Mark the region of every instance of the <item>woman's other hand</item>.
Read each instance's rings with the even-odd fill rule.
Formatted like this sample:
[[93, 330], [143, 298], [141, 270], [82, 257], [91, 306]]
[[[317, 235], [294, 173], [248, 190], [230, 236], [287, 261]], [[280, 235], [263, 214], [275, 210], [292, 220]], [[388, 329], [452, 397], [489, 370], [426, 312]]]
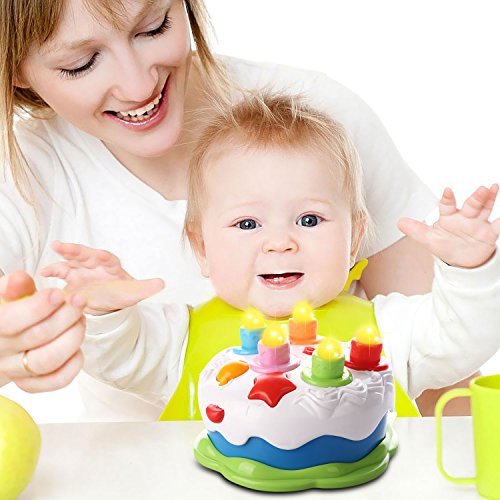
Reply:
[[79, 372], [83, 365], [83, 356], [80, 348], [85, 332], [85, 321], [83, 310], [86, 304], [84, 298], [78, 294], [67, 296], [59, 289], [48, 289], [41, 291], [36, 291], [35, 285], [31, 277], [23, 271], [17, 271], [0, 278], [0, 370], [0, 378], [3, 382], [12, 381], [22, 389], [28, 392], [42, 392], [54, 390], [67, 386]]

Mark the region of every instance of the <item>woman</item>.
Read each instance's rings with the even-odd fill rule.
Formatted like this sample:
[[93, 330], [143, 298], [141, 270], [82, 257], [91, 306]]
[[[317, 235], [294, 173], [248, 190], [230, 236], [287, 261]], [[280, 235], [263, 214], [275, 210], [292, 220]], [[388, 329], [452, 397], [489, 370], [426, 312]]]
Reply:
[[[432, 257], [396, 231], [396, 220], [403, 215], [421, 219], [435, 206], [435, 200], [404, 163], [378, 119], [365, 104], [345, 88], [321, 74], [272, 65], [257, 64], [212, 56], [207, 41], [207, 20], [202, 0], [92, 0], [40, 1], [12, 0], [3, 3], [0, 42], [2, 52], [1, 115], [7, 179], [0, 186], [0, 269], [5, 276], [22, 267], [26, 272], [0, 278], [0, 291], [9, 301], [0, 306], [0, 374], [30, 392], [53, 390], [71, 382], [83, 365], [80, 347], [84, 329], [84, 298], [77, 296], [66, 302], [52, 289], [13, 301], [29, 292], [40, 269], [56, 258], [49, 246], [55, 238], [107, 249], [120, 256], [124, 267], [137, 277], [163, 277], [168, 285], [156, 300], [194, 304], [209, 298], [212, 290], [199, 273], [193, 256], [180, 242], [186, 195], [186, 172], [193, 142], [201, 124], [199, 111], [209, 112], [218, 99], [236, 98], [238, 87], [255, 88], [270, 87], [305, 93], [314, 106], [332, 114], [350, 133], [358, 149], [365, 172], [367, 202], [379, 234], [363, 255], [372, 257], [361, 284], [368, 296], [396, 290], [413, 294], [428, 291], [432, 276]], [[13, 114], [23, 115], [13, 129]], [[191, 34], [198, 51], [192, 52]], [[149, 409], [152, 416], [160, 409]]]

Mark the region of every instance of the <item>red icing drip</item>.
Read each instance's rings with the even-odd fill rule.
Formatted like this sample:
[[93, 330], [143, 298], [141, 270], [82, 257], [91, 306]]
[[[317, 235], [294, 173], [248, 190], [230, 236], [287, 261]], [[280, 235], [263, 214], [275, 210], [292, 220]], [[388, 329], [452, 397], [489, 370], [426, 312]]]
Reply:
[[218, 406], [214, 404], [211, 404], [207, 406], [206, 410], [206, 414], [210, 421], [214, 422], [215, 423], [220, 423], [224, 419], [225, 413], [224, 409], [223, 409]]
[[253, 387], [248, 395], [248, 399], [257, 400], [262, 400], [271, 407], [274, 408], [286, 394], [296, 389], [296, 385], [281, 373], [273, 373], [271, 374], [266, 374], [256, 377]]

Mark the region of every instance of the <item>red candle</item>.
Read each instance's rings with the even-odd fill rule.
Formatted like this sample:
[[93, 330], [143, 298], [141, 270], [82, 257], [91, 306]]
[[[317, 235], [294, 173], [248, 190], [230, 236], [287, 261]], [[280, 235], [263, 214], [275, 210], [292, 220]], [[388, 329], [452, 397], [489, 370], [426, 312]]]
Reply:
[[385, 369], [389, 366], [386, 364], [380, 365], [382, 351], [383, 347], [378, 329], [370, 326], [358, 333], [355, 338], [351, 340], [350, 358], [345, 364], [350, 368], [357, 370], [371, 370], [380, 371]]

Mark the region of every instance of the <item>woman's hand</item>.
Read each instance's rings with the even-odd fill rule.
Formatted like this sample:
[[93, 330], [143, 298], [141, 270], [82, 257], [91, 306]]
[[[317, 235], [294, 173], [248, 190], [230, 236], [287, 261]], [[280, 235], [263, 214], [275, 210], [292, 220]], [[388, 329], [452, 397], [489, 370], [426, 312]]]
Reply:
[[59, 389], [69, 384], [83, 367], [83, 356], [80, 348], [85, 332], [85, 321], [83, 310], [86, 304], [84, 298], [78, 294], [66, 297], [60, 289], [48, 289], [41, 291], [36, 291], [35, 285], [31, 277], [23, 271], [17, 271], [0, 278], [0, 370], [0, 378], [3, 382], [12, 381], [27, 392], [41, 392]]
[[479, 187], [464, 203], [461, 209], [457, 208], [454, 193], [449, 187], [445, 189], [439, 204], [439, 220], [430, 227], [419, 221], [407, 218], [401, 219], [398, 224], [400, 230], [425, 247], [434, 255], [449, 265], [464, 268], [474, 268], [485, 264], [491, 257], [495, 251], [497, 240], [500, 234], [500, 218], [492, 222], [488, 220], [491, 214], [499, 188], [498, 184], [494, 184], [491, 188]]
[[41, 270], [40, 274], [45, 277], [55, 277], [65, 280], [67, 284], [65, 291], [72, 293], [79, 293], [86, 298], [87, 305], [84, 312], [93, 315], [102, 315], [129, 307], [159, 292], [164, 286], [164, 281], [158, 278], [141, 280], [136, 280], [124, 270], [118, 257], [107, 251], [95, 249], [78, 244], [66, 243], [55, 241], [51, 247], [66, 260], [49, 265]]

